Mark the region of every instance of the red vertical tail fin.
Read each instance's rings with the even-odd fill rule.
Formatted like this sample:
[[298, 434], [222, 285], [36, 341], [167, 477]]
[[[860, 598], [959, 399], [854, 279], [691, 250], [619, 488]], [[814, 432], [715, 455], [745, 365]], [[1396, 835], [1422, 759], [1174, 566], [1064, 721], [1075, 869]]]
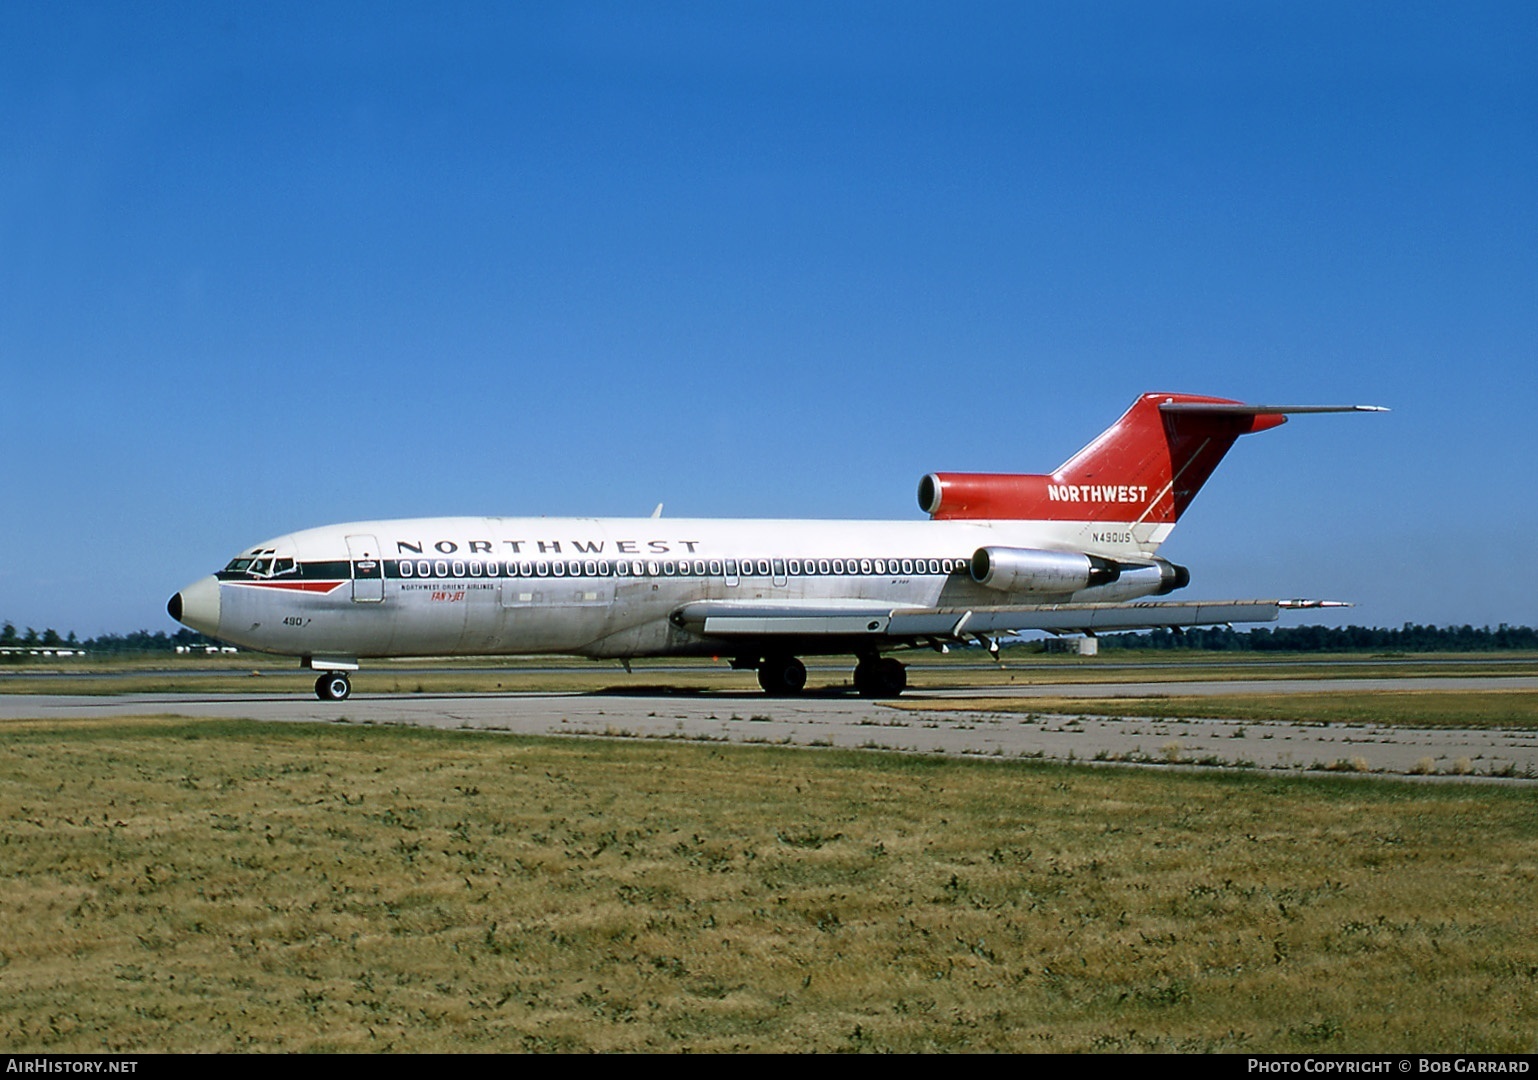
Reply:
[[1166, 526], [1146, 539], [1156, 545], [1176, 522], [1239, 436], [1284, 424], [1287, 413], [1357, 411], [1382, 411], [1375, 406], [1254, 406], [1227, 399], [1185, 394], [1145, 393], [1114, 424], [1049, 475], [932, 473], [920, 483], [920, 505], [935, 519], [1028, 520]]
[[[1048, 519], [1079, 519], [1076, 514], [1088, 509], [1087, 521], [1138, 521], [1174, 525], [1240, 435], [1269, 429], [1285, 422], [1286, 416], [1226, 399], [1193, 395], [1148, 393], [1141, 395], [1115, 424], [1053, 472], [1051, 479], [1056, 511]], [[1105, 496], [1110, 487], [1138, 487], [1136, 499], [1113, 499]], [[1073, 509], [1076, 498], [1081, 511]]]

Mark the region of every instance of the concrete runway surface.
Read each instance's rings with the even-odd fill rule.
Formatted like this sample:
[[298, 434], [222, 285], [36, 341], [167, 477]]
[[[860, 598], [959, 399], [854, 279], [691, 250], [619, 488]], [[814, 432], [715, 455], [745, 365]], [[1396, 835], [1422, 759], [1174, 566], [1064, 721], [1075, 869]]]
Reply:
[[[407, 725], [539, 735], [631, 737], [873, 749], [988, 757], [1197, 765], [1304, 771], [1326, 769], [1406, 775], [1425, 770], [1427, 759], [1438, 776], [1538, 784], [1538, 731], [1415, 729], [1372, 725], [1306, 724], [1194, 719], [1111, 718], [919, 708], [834, 694], [787, 699], [732, 692], [523, 694], [424, 694], [356, 695], [342, 704], [298, 696], [238, 694], [0, 695], [0, 721], [154, 715]], [[1072, 684], [909, 692], [901, 702], [932, 705], [949, 699], [1346, 692], [1370, 690], [1538, 690], [1538, 678], [1526, 677], [1411, 678]]]

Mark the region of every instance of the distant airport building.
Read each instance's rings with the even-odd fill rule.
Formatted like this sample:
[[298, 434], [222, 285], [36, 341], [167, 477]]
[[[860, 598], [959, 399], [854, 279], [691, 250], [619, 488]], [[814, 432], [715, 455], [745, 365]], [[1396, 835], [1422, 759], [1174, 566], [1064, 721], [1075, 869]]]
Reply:
[[1097, 656], [1099, 641], [1097, 637], [1087, 636], [1078, 636], [1074, 637], [1049, 637], [1043, 643], [1048, 654], [1066, 654], [1087, 657]]

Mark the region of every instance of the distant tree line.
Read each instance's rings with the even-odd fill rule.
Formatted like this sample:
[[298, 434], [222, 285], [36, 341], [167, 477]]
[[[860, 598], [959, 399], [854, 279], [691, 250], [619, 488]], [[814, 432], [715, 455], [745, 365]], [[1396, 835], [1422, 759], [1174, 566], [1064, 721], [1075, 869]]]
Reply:
[[141, 630], [124, 635], [106, 634], [88, 640], [82, 644], [88, 652], [106, 654], [133, 653], [174, 653], [177, 648], [183, 646], [197, 649], [216, 644], [215, 640], [190, 629], [183, 628], [169, 635], [162, 631], [152, 632]]
[[15, 626], [7, 621], [0, 628], [0, 647], [77, 647], [78, 643], [75, 633], [71, 631], [67, 638], [61, 637], [56, 630], [49, 628], [40, 633], [32, 627], [28, 627], [24, 633], [18, 633]]
[[1355, 626], [1329, 627], [1321, 625], [1251, 629], [1239, 632], [1229, 627], [1147, 631], [1100, 635], [1101, 648], [1166, 650], [1173, 649], [1217, 651], [1325, 652], [1352, 651], [1389, 652], [1475, 652], [1509, 650], [1538, 650], [1538, 629], [1502, 624], [1496, 627], [1450, 626], [1444, 627], [1406, 623], [1398, 629]]
[[51, 627], [40, 632], [30, 626], [20, 633], [13, 623], [6, 621], [0, 627], [0, 649], [73, 649], [99, 655], [142, 653], [174, 653], [180, 645], [200, 649], [208, 645], [215, 644], [214, 640], [192, 630], [183, 628], [169, 635], [162, 631], [153, 632], [142, 630], [126, 634], [107, 634], [81, 641], [72, 630], [64, 637]]

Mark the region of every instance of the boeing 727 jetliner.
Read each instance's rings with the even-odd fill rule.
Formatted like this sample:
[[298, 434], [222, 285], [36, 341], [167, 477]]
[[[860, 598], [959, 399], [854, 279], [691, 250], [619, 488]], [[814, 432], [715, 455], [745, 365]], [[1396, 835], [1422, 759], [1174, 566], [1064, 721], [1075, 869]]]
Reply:
[[1049, 475], [931, 473], [919, 482], [919, 502], [929, 521], [450, 518], [363, 522], [301, 531], [258, 544], [172, 597], [167, 611], [186, 626], [236, 645], [300, 658], [301, 666], [319, 671], [315, 692], [323, 699], [346, 699], [360, 660], [384, 657], [561, 654], [618, 659], [670, 656], [726, 656], [735, 668], [753, 668], [768, 694], [796, 695], [807, 681], [801, 655], [855, 656], [854, 685], [866, 697], [897, 696], [906, 686], [905, 666], [887, 652], [979, 641], [997, 653], [996, 637], [1031, 629], [1062, 633], [1272, 621], [1283, 608], [1334, 606], [1325, 601], [1138, 602], [1185, 587], [1190, 573], [1156, 554], [1183, 512], [1238, 436], [1279, 426], [1290, 413], [1384, 411], [1374, 406], [1259, 406], [1200, 395], [1144, 393], [1116, 423]]

